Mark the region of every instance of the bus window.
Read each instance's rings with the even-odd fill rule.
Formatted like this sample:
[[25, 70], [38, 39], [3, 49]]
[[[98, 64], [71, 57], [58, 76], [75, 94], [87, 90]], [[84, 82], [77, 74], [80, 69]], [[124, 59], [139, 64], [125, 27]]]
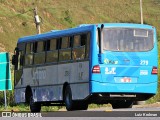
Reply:
[[147, 51], [152, 49], [153, 47], [153, 31], [151, 30], [142, 29], [124, 28], [114, 28], [110, 29], [105, 29], [103, 32], [103, 39], [105, 44], [104, 45], [104, 50], [115, 51], [133, 52]]
[[73, 60], [81, 60], [85, 58], [85, 48], [87, 39], [87, 35], [85, 34], [81, 34], [83, 35], [78, 35], [74, 36], [74, 40], [73, 47], [72, 56]]
[[38, 53], [34, 54], [34, 64], [43, 64], [45, 61], [45, 52], [40, 52], [42, 53]]
[[60, 50], [59, 53], [59, 61], [67, 61], [71, 59], [71, 49], [66, 49], [64, 50]]
[[82, 34], [84, 35], [81, 35], [81, 38], [80, 43], [81, 41], [81, 46], [85, 46], [86, 44], [87, 39], [87, 35], [86, 34]]
[[24, 63], [23, 58], [24, 54], [23, 51], [21, 51], [19, 52], [18, 61], [18, 68], [17, 66], [18, 70], [21, 70], [23, 66], [23, 61]]
[[33, 54], [29, 54], [25, 55], [25, 65], [27, 66], [28, 65], [32, 65], [33, 61]]
[[26, 54], [29, 54], [33, 52], [33, 43], [27, 43], [26, 46], [26, 51], [25, 49]]
[[75, 48], [74, 47], [72, 56], [73, 60], [80, 60], [84, 59], [85, 55], [85, 48], [83, 47], [81, 48]]
[[57, 45], [58, 42], [57, 41], [59, 40], [55, 39], [51, 39], [53, 40], [48, 40], [47, 43], [47, 50], [46, 61], [47, 63], [56, 62], [58, 61], [58, 43]]
[[25, 66], [30, 65], [34, 64], [33, 63], [33, 43], [27, 43], [26, 46], [25, 54], [26, 52], [25, 57]]
[[44, 42], [42, 41], [38, 42], [37, 43], [37, 47], [36, 52], [38, 53], [39, 52], [43, 52], [44, 50]]
[[61, 48], [59, 51], [59, 61], [67, 61], [71, 59], [71, 48], [70, 44], [71, 46], [70, 41], [71, 40], [70, 37], [63, 37], [61, 40], [61, 44], [60, 48]]
[[51, 40], [50, 41], [50, 47], [49, 45], [50, 49], [51, 50], [56, 50], [57, 48], [57, 39], [53, 39]]
[[90, 33], [87, 34], [86, 49], [86, 58], [89, 58], [90, 46]]
[[58, 50], [54, 50], [56, 51], [48, 51], [47, 54], [46, 62], [50, 63], [51, 62], [57, 62], [58, 58]]
[[70, 42], [69, 37], [64, 37], [62, 38], [61, 49], [70, 48]]
[[80, 45], [80, 35], [76, 35], [75, 37], [74, 35], [74, 42], [73, 47], [79, 47]]
[[44, 42], [42, 41], [40, 41], [35, 44], [36, 45], [37, 43], [37, 46], [35, 46], [36, 51], [35, 49], [36, 53], [34, 53], [34, 64], [43, 64], [45, 61], [45, 55], [44, 46]]

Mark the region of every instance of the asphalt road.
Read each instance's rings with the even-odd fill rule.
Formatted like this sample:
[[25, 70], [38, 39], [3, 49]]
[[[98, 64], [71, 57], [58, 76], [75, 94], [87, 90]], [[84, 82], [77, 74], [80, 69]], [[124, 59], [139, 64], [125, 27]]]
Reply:
[[[68, 111], [62, 110], [59, 112], [52, 113], [48, 113], [49, 116], [52, 116], [52, 118], [57, 119], [64, 120], [62, 119], [69, 120], [102, 120], [106, 119], [113, 120], [124, 120], [122, 119], [129, 120], [135, 120], [139, 119], [140, 120], [149, 120], [151, 119], [156, 120], [160, 119], [160, 103], [155, 103], [157, 104], [141, 105], [134, 105], [133, 108], [121, 109], [112, 109], [112, 107], [104, 107], [93, 109], [89, 109], [86, 111]], [[44, 115], [45, 116], [43, 113], [42, 116]], [[63, 118], [60, 118], [61, 117]]]
[[[33, 119], [40, 120], [75, 120], [108, 120], [106, 119], [113, 120], [138, 120], [136, 119], [143, 120], [156, 120], [160, 119], [160, 103], [155, 103], [157, 104], [143, 105], [136, 105], [132, 107], [134, 108], [120, 109], [113, 109], [110, 107], [105, 107], [93, 109], [90, 109], [86, 111], [69, 111], [63, 110], [55, 112], [53, 112], [41, 113], [42, 117], [43, 118], [35, 118]], [[15, 120], [20, 119], [22, 120], [22, 118], [13, 117], [15, 118], [0, 118], [0, 120]], [[23, 118], [24, 119], [29, 119], [31, 120], [33, 118]]]

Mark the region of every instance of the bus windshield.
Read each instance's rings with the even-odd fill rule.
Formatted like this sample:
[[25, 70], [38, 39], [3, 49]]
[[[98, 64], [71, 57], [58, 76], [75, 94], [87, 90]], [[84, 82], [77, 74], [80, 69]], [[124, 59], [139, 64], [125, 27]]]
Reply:
[[148, 51], [152, 49], [153, 47], [153, 31], [148, 29], [144, 29], [126, 28], [107, 28], [105, 29], [104, 29], [102, 34], [103, 44], [103, 48], [104, 50], [115, 51], [128, 51], [132, 52], [139, 51]]

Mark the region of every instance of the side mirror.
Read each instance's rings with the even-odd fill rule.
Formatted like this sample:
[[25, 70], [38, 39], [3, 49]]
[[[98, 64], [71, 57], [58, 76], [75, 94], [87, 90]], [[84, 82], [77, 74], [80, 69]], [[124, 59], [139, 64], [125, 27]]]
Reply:
[[16, 63], [16, 55], [13, 55], [12, 58], [12, 65], [15, 65]]

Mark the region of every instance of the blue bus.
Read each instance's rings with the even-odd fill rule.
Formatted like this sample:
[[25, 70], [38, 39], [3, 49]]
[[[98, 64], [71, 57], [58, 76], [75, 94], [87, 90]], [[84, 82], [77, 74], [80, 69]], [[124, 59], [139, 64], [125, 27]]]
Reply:
[[146, 100], [155, 95], [157, 91], [158, 79], [157, 73], [158, 65], [157, 37], [155, 27], [149, 25], [125, 23], [106, 23], [102, 24], [84, 24], [77, 27], [64, 30], [55, 30], [41, 34], [19, 38], [15, 51], [12, 62], [15, 67], [14, 78], [15, 99], [16, 103], [25, 102], [29, 104], [32, 112], [38, 112], [41, 110], [41, 106], [46, 105], [65, 105], [67, 110], [86, 110], [89, 103], [103, 104], [110, 103], [113, 108], [128, 108], [133, 106], [133, 102]]

